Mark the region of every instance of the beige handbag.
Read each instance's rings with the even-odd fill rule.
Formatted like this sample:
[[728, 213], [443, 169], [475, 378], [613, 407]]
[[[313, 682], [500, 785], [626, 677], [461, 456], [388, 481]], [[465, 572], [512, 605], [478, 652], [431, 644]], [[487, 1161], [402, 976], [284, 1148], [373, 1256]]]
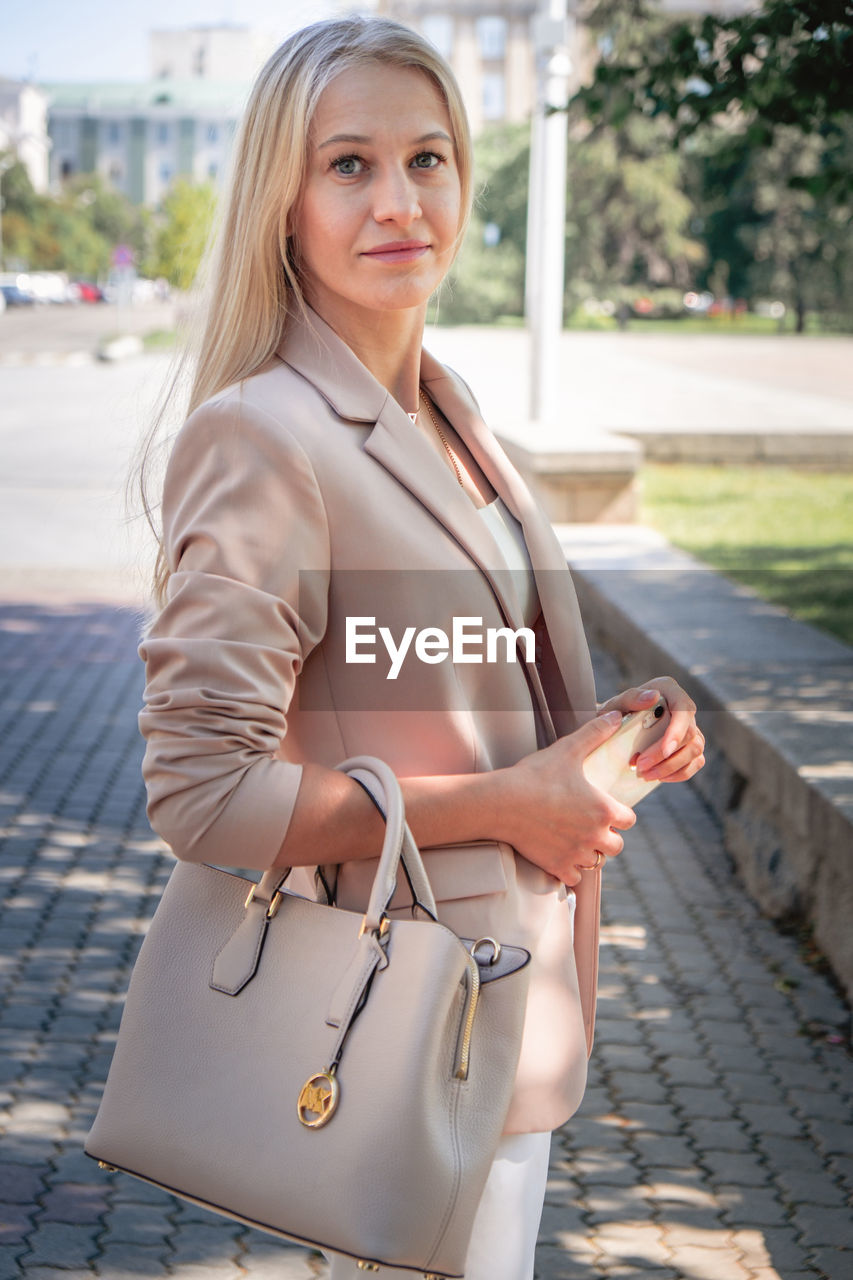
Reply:
[[[507, 1112], [520, 1048], [530, 953], [489, 940], [462, 940], [434, 919], [435, 905], [422, 860], [405, 823], [399, 784], [387, 764], [362, 756], [339, 766], [363, 785], [386, 815], [385, 838], [367, 909], [362, 915], [297, 896], [282, 886], [288, 871], [273, 868], [256, 886], [239, 875], [204, 865], [178, 863], [172, 873], [135, 965], [108, 1081], [85, 1151], [104, 1165], [126, 1171], [194, 1202], [267, 1231], [355, 1257], [366, 1272], [388, 1265], [438, 1277], [461, 1277], [474, 1217]], [[420, 919], [388, 919], [401, 860]]]

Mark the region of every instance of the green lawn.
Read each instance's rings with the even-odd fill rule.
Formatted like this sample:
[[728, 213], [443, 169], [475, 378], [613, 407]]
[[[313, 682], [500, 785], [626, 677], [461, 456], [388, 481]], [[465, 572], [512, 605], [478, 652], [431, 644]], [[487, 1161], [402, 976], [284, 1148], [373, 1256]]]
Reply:
[[782, 467], [699, 466], [648, 464], [641, 471], [642, 519], [675, 543], [803, 619], [853, 644], [853, 473], [804, 472]]

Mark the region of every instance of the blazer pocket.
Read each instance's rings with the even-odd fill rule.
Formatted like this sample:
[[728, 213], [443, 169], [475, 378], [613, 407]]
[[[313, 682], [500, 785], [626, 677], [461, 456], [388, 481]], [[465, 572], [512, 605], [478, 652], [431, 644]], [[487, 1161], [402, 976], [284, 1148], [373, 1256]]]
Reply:
[[[421, 850], [424, 866], [437, 903], [446, 902], [506, 892], [508, 887], [505, 859], [515, 857], [509, 845], [492, 840], [429, 847]], [[378, 865], [378, 859], [350, 861], [341, 865], [338, 880], [337, 905], [350, 910], [364, 910]], [[410, 910], [414, 900], [402, 866], [398, 873], [397, 888], [388, 909], [393, 912]]]

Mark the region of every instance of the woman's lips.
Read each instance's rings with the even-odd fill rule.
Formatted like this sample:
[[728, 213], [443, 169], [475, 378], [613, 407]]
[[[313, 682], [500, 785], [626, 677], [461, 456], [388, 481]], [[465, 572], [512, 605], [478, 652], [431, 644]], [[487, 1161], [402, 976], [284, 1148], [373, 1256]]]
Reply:
[[429, 248], [429, 244], [425, 242], [410, 240], [382, 244], [364, 252], [363, 256], [369, 257], [374, 260], [390, 263], [406, 263], [414, 261], [421, 257]]

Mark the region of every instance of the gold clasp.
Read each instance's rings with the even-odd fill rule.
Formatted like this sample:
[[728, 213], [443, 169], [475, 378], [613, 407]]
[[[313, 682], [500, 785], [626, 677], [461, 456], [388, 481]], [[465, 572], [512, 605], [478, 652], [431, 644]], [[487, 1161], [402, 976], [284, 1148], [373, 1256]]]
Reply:
[[357, 1262], [357, 1269], [366, 1272], [379, 1272], [380, 1268], [379, 1264], [378, 1264], [365, 1260], [358, 1259]]
[[383, 938], [387, 933], [390, 927], [390, 921], [387, 915], [382, 914], [378, 929], [371, 930], [367, 923], [366, 915], [363, 919], [359, 931], [358, 937], [360, 938], [367, 932], [373, 931], [377, 938]]
[[[267, 920], [272, 920], [276, 915], [283, 900], [283, 895], [281, 891], [276, 891], [267, 908], [266, 915]], [[244, 903], [244, 909], [248, 909], [254, 899], [258, 885], [253, 885]]]

